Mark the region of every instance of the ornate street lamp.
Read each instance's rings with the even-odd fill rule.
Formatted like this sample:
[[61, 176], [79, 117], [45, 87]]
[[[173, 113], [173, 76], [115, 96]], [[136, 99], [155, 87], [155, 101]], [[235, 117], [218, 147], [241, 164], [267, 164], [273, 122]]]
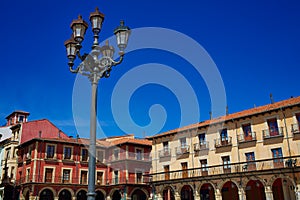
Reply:
[[[122, 61], [124, 56], [124, 49], [126, 48], [130, 32], [129, 27], [125, 26], [123, 21], [121, 21], [121, 25], [114, 30], [117, 40], [117, 44], [119, 48], [119, 53], [120, 57], [118, 61], [113, 60], [114, 49], [107, 41], [104, 46], [100, 47], [98, 39], [104, 19], [104, 15], [96, 7], [96, 11], [91, 13], [89, 19], [90, 19], [94, 40], [91, 53], [80, 55], [81, 44], [84, 39], [85, 33], [89, 25], [79, 15], [78, 19], [72, 21], [71, 28], [73, 31], [71, 38], [64, 43], [67, 53], [69, 69], [72, 73], [79, 73], [88, 77], [92, 85], [92, 98], [91, 102], [90, 125], [90, 134], [89, 157], [89, 166], [88, 187], [87, 200], [94, 200], [96, 195], [95, 190], [95, 165], [96, 143], [96, 133], [97, 93], [97, 89], [99, 80], [104, 77], [107, 78], [110, 76], [110, 72], [113, 66], [119, 65]], [[82, 61], [77, 68], [73, 69], [74, 62], [77, 57]]]

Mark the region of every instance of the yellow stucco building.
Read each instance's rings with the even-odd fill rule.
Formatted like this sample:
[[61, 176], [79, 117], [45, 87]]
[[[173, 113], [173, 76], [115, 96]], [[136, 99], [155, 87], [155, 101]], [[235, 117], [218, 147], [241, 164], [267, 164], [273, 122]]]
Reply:
[[300, 134], [299, 130], [300, 120], [300, 97], [297, 97], [231, 114], [173, 130], [150, 137], [153, 143], [152, 148], [152, 163], [151, 182], [153, 189], [152, 199], [162, 200], [214, 200], [236, 200], [293, 200], [300, 199]]

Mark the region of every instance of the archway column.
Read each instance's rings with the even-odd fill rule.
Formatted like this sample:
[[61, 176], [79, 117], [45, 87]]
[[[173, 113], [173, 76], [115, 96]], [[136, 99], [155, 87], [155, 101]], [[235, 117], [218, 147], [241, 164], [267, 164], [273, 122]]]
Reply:
[[181, 200], [181, 198], [179, 192], [176, 191], [174, 196], [175, 198], [175, 200]]
[[153, 198], [155, 198], [152, 200], [163, 200], [163, 198], [161, 194], [159, 192], [158, 194], [154, 194]]
[[273, 200], [273, 196], [272, 187], [270, 186], [266, 186], [265, 188], [266, 200]]
[[297, 200], [300, 200], [300, 184], [297, 184], [297, 185], [295, 189], [295, 195]]
[[238, 190], [239, 200], [246, 200], [246, 195], [245, 191], [243, 187], [239, 187]]
[[200, 195], [198, 191], [197, 190], [193, 190], [195, 191], [194, 194], [194, 200], [200, 200]]
[[222, 200], [222, 195], [220, 189], [216, 188], [215, 191], [215, 199], [218, 200]]

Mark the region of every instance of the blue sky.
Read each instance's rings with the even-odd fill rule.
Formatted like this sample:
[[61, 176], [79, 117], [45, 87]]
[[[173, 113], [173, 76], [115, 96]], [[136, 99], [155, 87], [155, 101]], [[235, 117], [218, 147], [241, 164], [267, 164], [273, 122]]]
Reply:
[[[298, 83], [300, 56], [300, 2], [296, 0], [276, 1], [259, 0], [261, 1], [204, 1], [200, 0], [172, 1], [163, 0], [143, 1], [132, 0], [128, 1], [97, 1], [93, 0], [83, 1], [54, 0], [50, 1], [3, 1], [0, 8], [1, 26], [1, 39], [0, 51], [1, 67], [0, 82], [1, 86], [0, 101], [0, 125], [4, 124], [6, 116], [14, 110], [24, 110], [31, 113], [30, 120], [47, 118], [69, 135], [76, 135], [77, 130], [73, 123], [74, 107], [78, 106], [85, 110], [84, 114], [80, 115], [80, 121], [77, 125], [82, 137], [88, 137], [88, 116], [90, 97], [84, 93], [81, 97], [81, 103], [72, 106], [72, 100], [76, 76], [68, 71], [66, 55], [63, 42], [71, 36], [70, 22], [80, 14], [88, 21], [89, 13], [94, 11], [96, 5], [106, 16], [100, 36], [101, 41], [111, 36], [120, 19], [124, 19], [127, 25], [134, 29], [145, 27], [161, 27], [176, 31], [190, 37], [204, 48], [213, 60], [222, 78], [226, 93], [226, 101], [230, 113], [269, 103], [269, 94], [272, 93], [275, 101], [281, 100], [300, 95]], [[98, 120], [104, 135], [108, 136], [134, 132], [121, 129], [115, 121], [111, 107], [111, 99], [114, 87], [119, 80], [134, 67], [149, 63], [159, 63], [175, 69], [188, 80], [196, 94], [199, 104], [200, 116], [197, 121], [202, 121], [208, 119], [212, 106], [207, 84], [186, 60], [171, 52], [155, 49], [141, 49], [129, 52], [126, 56], [124, 62], [113, 70], [109, 79], [100, 80], [98, 95]], [[160, 104], [164, 107], [168, 117], [159, 132], [170, 130], [181, 126], [180, 121], [181, 116], [180, 103], [171, 89], [157, 84], [147, 84], [138, 88], [131, 97], [128, 105], [124, 105], [128, 109], [133, 120], [140, 126], [146, 126], [151, 120], [148, 114], [149, 109], [152, 105]], [[87, 38], [83, 45], [83, 50], [88, 52], [91, 44], [91, 29], [87, 30]], [[149, 136], [155, 132], [134, 133], [140, 136]], [[83, 84], [80, 88], [87, 92], [89, 91], [89, 84]], [[177, 83], [171, 76], [166, 75], [166, 79]], [[173, 41], [168, 41], [183, 46], [182, 41]], [[143, 73], [135, 79], [146, 79]], [[147, 40], [156, 40], [150, 36], [143, 39]], [[193, 119], [184, 123], [196, 123]], [[190, 54], [197, 55], [197, 52], [190, 51]], [[155, 116], [160, 119], [160, 115]]]

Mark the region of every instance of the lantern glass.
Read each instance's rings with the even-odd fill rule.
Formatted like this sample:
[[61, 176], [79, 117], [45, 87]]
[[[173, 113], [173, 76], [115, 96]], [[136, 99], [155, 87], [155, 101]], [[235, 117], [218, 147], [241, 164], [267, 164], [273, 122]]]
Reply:
[[70, 39], [66, 41], [65, 40], [65, 44], [67, 56], [70, 59], [74, 59], [76, 56], [77, 51], [76, 47], [77, 43], [75, 42], [73, 38]]
[[90, 21], [92, 25], [92, 29], [94, 34], [99, 34], [100, 30], [101, 31], [103, 20], [104, 22], [104, 14], [100, 12], [98, 8], [96, 8], [96, 11], [90, 14]]
[[113, 47], [111, 45], [110, 47], [108, 41], [106, 41], [106, 44], [101, 48], [101, 52], [103, 56], [109, 57], [112, 58], [114, 54], [114, 50], [115, 51]]
[[84, 36], [86, 31], [88, 27], [87, 23], [83, 20], [81, 16], [79, 16], [78, 19], [72, 21], [71, 26], [72, 31], [73, 29], [73, 36], [76, 42], [80, 43], [84, 40]]
[[125, 52], [124, 51], [127, 46], [130, 33], [131, 33], [129, 27], [125, 26], [124, 25], [124, 21], [121, 21], [120, 26], [115, 29], [114, 33], [116, 36], [117, 40], [117, 44], [121, 52]]

